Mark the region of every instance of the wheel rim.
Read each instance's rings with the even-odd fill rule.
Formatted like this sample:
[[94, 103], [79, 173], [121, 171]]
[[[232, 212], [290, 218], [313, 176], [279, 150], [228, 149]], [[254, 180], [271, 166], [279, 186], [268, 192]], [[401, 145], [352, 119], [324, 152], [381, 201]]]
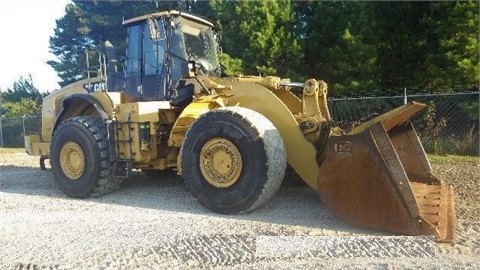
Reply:
[[200, 155], [200, 168], [203, 175], [207, 182], [216, 187], [221, 188], [226, 188], [231, 186], [237, 182], [241, 174], [243, 166], [241, 154], [237, 147], [229, 140], [222, 138], [215, 138], [210, 140], [202, 147]]
[[70, 141], [64, 144], [60, 152], [60, 162], [63, 173], [64, 172], [65, 176], [72, 180], [78, 180], [83, 174], [85, 170], [85, 156], [83, 151], [79, 144]]

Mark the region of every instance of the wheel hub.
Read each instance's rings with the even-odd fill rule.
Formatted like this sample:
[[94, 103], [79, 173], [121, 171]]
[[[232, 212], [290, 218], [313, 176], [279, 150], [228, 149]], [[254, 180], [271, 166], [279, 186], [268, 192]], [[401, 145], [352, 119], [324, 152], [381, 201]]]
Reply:
[[63, 173], [64, 172], [65, 176], [72, 180], [78, 180], [83, 174], [85, 170], [85, 156], [83, 151], [79, 144], [71, 141], [64, 144], [60, 152], [60, 162]]
[[215, 138], [210, 140], [202, 147], [200, 155], [200, 168], [203, 175], [207, 182], [216, 187], [221, 188], [226, 188], [231, 186], [237, 182], [241, 174], [243, 166], [241, 154], [237, 147], [229, 140], [222, 138]]

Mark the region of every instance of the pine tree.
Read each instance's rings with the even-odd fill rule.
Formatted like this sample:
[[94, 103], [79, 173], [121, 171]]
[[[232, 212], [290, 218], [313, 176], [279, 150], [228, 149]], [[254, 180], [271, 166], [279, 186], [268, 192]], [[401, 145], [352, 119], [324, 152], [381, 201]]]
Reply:
[[300, 39], [294, 35], [294, 27], [295, 23], [294, 18], [293, 6], [290, 1], [275, 1], [271, 0], [263, 1], [229, 1], [213, 0], [210, 5], [215, 14], [218, 26], [222, 36], [222, 47], [225, 53], [236, 59], [240, 59], [245, 73], [250, 74], [277, 75], [281, 76], [296, 77], [303, 55]]
[[13, 83], [13, 87], [8, 89], [4, 92], [0, 92], [0, 109], [1, 115], [5, 115], [8, 117], [20, 117], [24, 115], [38, 115], [41, 111], [42, 99], [49, 93], [40, 93], [37, 87], [35, 87], [31, 76], [28, 76], [28, 78], [21, 77]]
[[329, 84], [330, 95], [359, 95], [361, 91], [377, 88], [376, 80], [377, 78], [375, 36], [377, 27], [370, 2], [322, 2], [312, 1], [302, 8], [305, 22], [304, 27], [305, 71], [309, 76], [323, 79]]
[[467, 2], [437, 2], [431, 3], [431, 12], [425, 22], [430, 26], [432, 33], [429, 43], [430, 52], [427, 57], [426, 63], [427, 67], [427, 75], [424, 84], [428, 89], [446, 91], [472, 89], [480, 90], [480, 65], [479, 61], [480, 55], [479, 27], [480, 23], [480, 4], [477, 0]]
[[392, 94], [398, 94], [400, 89], [407, 88], [417, 87], [422, 84], [422, 79], [425, 75], [425, 63], [428, 51], [426, 41], [428, 29], [422, 23], [421, 18], [429, 12], [429, 2], [373, 2], [374, 9], [374, 13], [379, 29], [377, 40], [377, 50], [379, 74], [378, 80], [382, 89]]
[[52, 66], [62, 80], [59, 84], [64, 86], [76, 81], [86, 76], [86, 66], [87, 50], [91, 50], [88, 53], [90, 61], [99, 58], [95, 51], [96, 50], [103, 52], [104, 41], [108, 40], [115, 46], [117, 55], [124, 55], [126, 44], [126, 31], [121, 25], [123, 20], [161, 10], [186, 7], [185, 3], [190, 1], [138, 1], [134, 2], [128, 1], [90, 1], [74, 0], [66, 6], [66, 14], [61, 18], [56, 21], [56, 27], [54, 31], [54, 36], [50, 38], [50, 48], [52, 53], [58, 57], [59, 61], [49, 61], [48, 64]]

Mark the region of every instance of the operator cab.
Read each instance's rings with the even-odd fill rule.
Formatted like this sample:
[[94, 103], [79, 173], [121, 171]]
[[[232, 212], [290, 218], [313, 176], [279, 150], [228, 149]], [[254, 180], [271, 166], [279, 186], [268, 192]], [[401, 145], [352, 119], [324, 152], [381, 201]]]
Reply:
[[198, 71], [210, 76], [220, 76], [220, 66], [217, 54], [217, 43], [212, 29], [213, 24], [205, 20], [190, 14], [176, 11], [169, 11], [156, 13], [138, 17], [124, 21], [123, 25], [127, 27], [127, 37], [126, 58], [124, 74], [125, 78], [124, 91], [136, 101], [149, 101], [168, 100], [174, 105], [180, 105], [191, 101], [193, 94], [193, 85], [188, 82], [189, 74], [188, 64], [194, 62]]

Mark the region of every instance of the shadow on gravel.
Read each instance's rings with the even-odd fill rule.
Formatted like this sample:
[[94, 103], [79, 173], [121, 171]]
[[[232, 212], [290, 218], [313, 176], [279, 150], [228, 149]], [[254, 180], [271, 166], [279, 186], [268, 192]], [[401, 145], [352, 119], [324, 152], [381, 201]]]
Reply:
[[[225, 218], [233, 220], [254, 221], [282, 225], [292, 228], [292, 226], [309, 227], [314, 230], [346, 231], [351, 233], [370, 234], [377, 234], [381, 232], [349, 226], [336, 218], [324, 208], [317, 193], [308, 186], [296, 187], [281, 187], [274, 196], [263, 206], [247, 214], [235, 215], [218, 214], [203, 207], [190, 193], [180, 176], [158, 179], [151, 178], [137, 171], [132, 177], [124, 181], [120, 190], [101, 199], [105, 203], [117, 203], [130, 206], [171, 211]], [[264, 232], [263, 235], [276, 234], [276, 232]], [[287, 229], [281, 233], [293, 233]]]
[[166, 210], [171, 211], [193, 213], [202, 215], [219, 217], [238, 220], [255, 221], [270, 223], [281, 224], [290, 226], [294, 225], [328, 229], [323, 226], [319, 226], [318, 221], [326, 222], [330, 222], [338, 228], [340, 222], [324, 208], [320, 200], [315, 191], [306, 186], [297, 188], [289, 187], [281, 187], [270, 201], [263, 206], [247, 214], [235, 215], [227, 215], [215, 213], [205, 208], [190, 194], [181, 177], [176, 177], [161, 179], [153, 179], [138, 173], [123, 183], [122, 187], [117, 193], [127, 194], [130, 196], [150, 196], [157, 199], [135, 200], [122, 200], [123, 204], [140, 207]]
[[58, 188], [54, 180], [50, 170], [42, 170], [39, 168], [19, 166], [13, 166], [10, 165], [6, 166], [0, 166], [0, 192], [14, 193], [30, 195], [60, 197], [64, 196]]
[[[124, 181], [120, 189], [103, 197], [83, 199], [88, 201], [106, 204], [112, 204], [151, 209], [200, 215], [211, 217], [219, 217], [234, 220], [264, 222], [291, 227], [280, 234], [293, 234], [291, 226], [309, 227], [313, 230], [347, 231], [351, 233], [370, 234], [379, 234], [378, 231], [365, 230], [350, 226], [337, 219], [324, 208], [316, 192], [307, 186], [299, 187], [281, 187], [271, 200], [261, 207], [250, 213], [239, 215], [224, 215], [213, 212], [205, 208], [190, 194], [181, 177], [171, 177], [159, 179], [148, 177], [139, 171], [135, 171], [132, 177]], [[38, 196], [45, 196], [70, 200], [77, 200], [66, 196], [58, 188], [49, 169], [43, 171], [38, 168], [14, 166], [0, 166], [0, 192], [13, 193]], [[279, 232], [271, 231], [264, 233], [275, 235]]]

